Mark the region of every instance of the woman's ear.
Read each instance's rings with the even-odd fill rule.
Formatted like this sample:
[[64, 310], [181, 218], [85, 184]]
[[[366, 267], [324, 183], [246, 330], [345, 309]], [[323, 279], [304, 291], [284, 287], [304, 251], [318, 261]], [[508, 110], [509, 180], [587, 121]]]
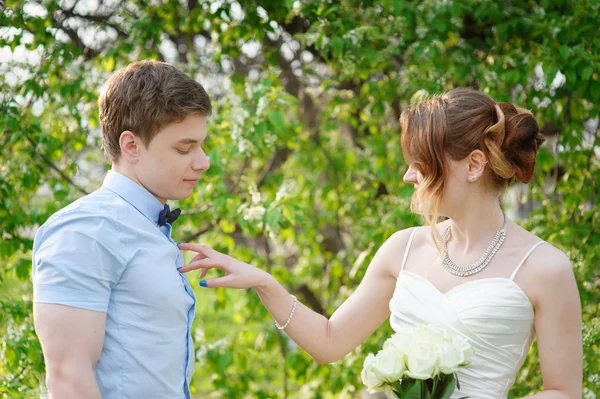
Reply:
[[487, 158], [483, 151], [479, 150], [475, 150], [468, 155], [467, 172], [467, 178], [469, 182], [474, 182], [483, 176], [487, 162]]
[[139, 146], [138, 141], [136, 137], [133, 132], [129, 131], [125, 131], [120, 134], [119, 142], [121, 150], [121, 156], [126, 159], [130, 163], [136, 163], [139, 159]]

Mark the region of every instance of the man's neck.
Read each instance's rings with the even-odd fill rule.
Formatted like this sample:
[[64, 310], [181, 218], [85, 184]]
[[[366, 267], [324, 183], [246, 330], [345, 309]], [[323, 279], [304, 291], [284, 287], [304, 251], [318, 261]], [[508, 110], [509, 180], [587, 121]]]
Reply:
[[117, 163], [112, 163], [112, 170], [128, 178], [143, 188], [155, 197], [161, 204], [165, 205], [167, 200], [163, 198], [161, 198], [156, 195], [143, 184], [141, 182], [137, 177], [135, 173], [131, 169]]

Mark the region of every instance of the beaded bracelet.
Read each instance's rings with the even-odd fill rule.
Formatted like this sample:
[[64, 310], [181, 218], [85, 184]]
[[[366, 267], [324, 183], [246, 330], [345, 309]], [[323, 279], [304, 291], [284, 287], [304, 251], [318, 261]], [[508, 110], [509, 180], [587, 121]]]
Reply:
[[289, 324], [293, 316], [296, 309], [297, 304], [297, 300], [296, 296], [292, 295], [291, 296], [294, 301], [292, 310], [286, 322], [283, 326], [280, 326], [276, 320], [274, 320], [276, 327], [280, 330], [284, 330]]

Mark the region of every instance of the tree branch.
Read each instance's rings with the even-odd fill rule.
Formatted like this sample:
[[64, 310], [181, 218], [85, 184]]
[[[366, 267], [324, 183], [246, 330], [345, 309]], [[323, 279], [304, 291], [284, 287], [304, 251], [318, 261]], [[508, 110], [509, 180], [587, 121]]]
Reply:
[[[77, 13], [72, 10], [67, 10], [61, 9], [64, 15], [68, 18], [78, 18], [108, 27], [109, 27], [115, 30], [120, 38], [127, 38], [128, 36], [126, 32], [120, 27], [114, 23], [110, 22], [109, 20], [113, 15], [112, 13], [107, 15], [84, 15]], [[117, 9], [123, 2], [116, 7]]]
[[[194, 233], [184, 237], [182, 241], [182, 242], [187, 243], [195, 240], [208, 231], [213, 228], [214, 228], [215, 223], [212, 223], [207, 226], [200, 229]], [[217, 218], [216, 223], [220, 222]]]
[[64, 26], [64, 18], [60, 20], [55, 17], [57, 13], [53, 13], [51, 18], [53, 22], [58, 26], [56, 27], [66, 33], [69, 37], [72, 43], [73, 43], [80, 48], [83, 54], [86, 61], [91, 59], [97, 56], [99, 52], [85, 45], [82, 40], [76, 32], [72, 29]]
[[48, 158], [42, 153], [37, 151], [37, 144], [28, 134], [27, 137], [28, 140], [33, 147], [35, 154], [43, 160], [45, 164], [55, 171], [62, 179], [79, 191], [85, 195], [89, 195], [89, 192], [77, 184], [68, 176], [57, 166]]
[[302, 295], [303, 301], [305, 303], [314, 311], [328, 318], [329, 316], [317, 297], [306, 284], [302, 284], [296, 291]]

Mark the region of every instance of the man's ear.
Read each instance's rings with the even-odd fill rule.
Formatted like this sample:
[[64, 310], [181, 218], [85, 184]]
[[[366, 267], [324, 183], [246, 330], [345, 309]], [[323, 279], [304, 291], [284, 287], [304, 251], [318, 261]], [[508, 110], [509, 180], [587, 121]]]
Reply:
[[468, 157], [467, 172], [468, 180], [472, 182], [478, 180], [484, 174], [487, 163], [487, 158], [485, 154], [480, 150], [475, 150], [470, 153]]
[[139, 159], [139, 149], [140, 144], [138, 139], [133, 132], [129, 131], [123, 131], [120, 136], [119, 141], [121, 152], [122, 157], [126, 159], [130, 163], [136, 163]]

